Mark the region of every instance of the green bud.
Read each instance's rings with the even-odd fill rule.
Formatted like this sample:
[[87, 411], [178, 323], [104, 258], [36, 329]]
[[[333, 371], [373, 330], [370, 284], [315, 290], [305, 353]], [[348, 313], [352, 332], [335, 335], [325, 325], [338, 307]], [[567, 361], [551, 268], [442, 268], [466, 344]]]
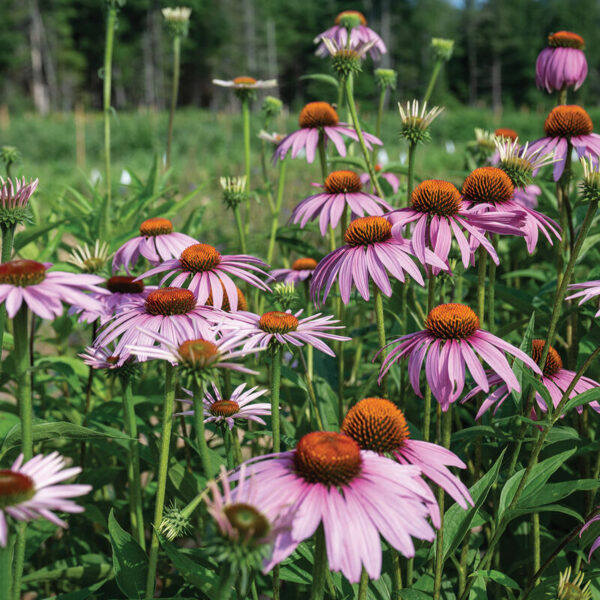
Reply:
[[273, 292], [274, 298], [283, 311], [294, 308], [298, 300], [298, 296], [294, 284], [279, 282], [273, 285]]
[[264, 113], [265, 117], [270, 118], [277, 117], [275, 116], [279, 115], [282, 109], [282, 101], [275, 97], [271, 96], [267, 96], [264, 100], [261, 108], [263, 113]]
[[385, 69], [379, 68], [374, 71], [376, 82], [379, 88], [383, 89], [388, 88], [395, 90], [397, 85], [397, 72], [391, 69]]
[[431, 42], [431, 46], [435, 60], [445, 62], [449, 61], [453, 53], [454, 40], [450, 39], [438, 38], [432, 38]]

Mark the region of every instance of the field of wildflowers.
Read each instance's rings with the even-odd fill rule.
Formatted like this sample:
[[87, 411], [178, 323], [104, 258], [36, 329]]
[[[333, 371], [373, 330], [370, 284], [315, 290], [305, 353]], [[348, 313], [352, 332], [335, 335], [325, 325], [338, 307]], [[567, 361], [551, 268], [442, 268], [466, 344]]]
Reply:
[[[432, 39], [434, 66], [422, 98], [397, 98], [395, 70], [376, 68], [378, 112], [364, 116], [354, 97], [354, 82], [386, 52], [385, 42], [358, 11], [344, 11], [314, 40], [325, 72], [307, 74], [329, 91], [286, 119], [275, 81], [245, 75], [212, 82], [236, 96], [240, 115], [218, 115], [213, 139], [196, 140], [194, 150], [206, 156], [206, 180], [175, 188], [170, 180], [186, 120], [176, 118], [181, 42], [189, 34], [190, 8], [163, 9], [173, 49], [172, 92], [166, 139], [149, 141], [145, 176], [130, 170], [114, 181], [114, 156], [128, 135], [115, 132], [111, 108], [111, 69], [119, 0], [109, 1], [104, 71], [103, 166], [87, 184], [56, 190], [50, 202], [36, 202], [47, 182], [11, 145], [1, 148], [7, 178], [0, 178], [0, 335], [2, 395], [0, 399], [0, 600], [233, 599], [481, 600], [485, 599], [600, 599], [599, 433], [600, 393], [599, 263], [600, 140], [587, 110], [568, 102], [570, 93], [585, 84], [588, 69], [583, 38], [569, 31], [551, 32], [531, 71], [541, 92], [557, 99], [547, 116], [531, 115], [522, 133], [505, 127], [489, 131], [463, 117], [460, 145], [435, 135], [445, 109], [429, 103], [438, 75], [453, 55], [452, 40]], [[396, 148], [399, 137], [407, 156], [395, 161], [383, 142]], [[383, 113], [387, 97], [399, 106], [393, 116]], [[220, 152], [228, 157], [226, 169], [213, 158]]]

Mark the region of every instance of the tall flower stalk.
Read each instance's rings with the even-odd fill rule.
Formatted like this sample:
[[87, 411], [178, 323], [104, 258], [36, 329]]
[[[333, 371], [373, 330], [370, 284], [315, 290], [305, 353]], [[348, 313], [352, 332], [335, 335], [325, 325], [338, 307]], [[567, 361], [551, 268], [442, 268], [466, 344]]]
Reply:
[[453, 40], [440, 38], [432, 38], [431, 45], [434, 57], [434, 64], [431, 76], [425, 93], [423, 99], [424, 103], [428, 102], [431, 96], [441, 69], [445, 62], [449, 61], [452, 55], [454, 42]]

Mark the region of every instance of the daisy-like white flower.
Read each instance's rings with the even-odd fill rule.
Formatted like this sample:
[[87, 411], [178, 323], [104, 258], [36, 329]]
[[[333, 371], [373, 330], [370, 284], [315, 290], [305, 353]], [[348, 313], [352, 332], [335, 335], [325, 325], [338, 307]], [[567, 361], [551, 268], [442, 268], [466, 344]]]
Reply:
[[[400, 181], [397, 175], [391, 172], [387, 172], [383, 170], [385, 168], [380, 164], [375, 164], [374, 168], [378, 178], [386, 181], [391, 187], [394, 194], [398, 193], [400, 185]], [[375, 192], [374, 191], [370, 177], [369, 173], [365, 172], [360, 175], [360, 180], [364, 187], [366, 185], [371, 185], [371, 193]]]
[[55, 515], [54, 511], [70, 513], [81, 513], [84, 509], [73, 502], [70, 498], [84, 495], [92, 491], [92, 486], [80, 484], [67, 484], [55, 485], [80, 473], [81, 467], [64, 468], [66, 460], [55, 451], [48, 456], [38, 455], [24, 463], [22, 454], [17, 457], [10, 469], [0, 469], [0, 546], [6, 546], [8, 535], [7, 516], [19, 521], [30, 521], [41, 517], [60, 527], [67, 528], [67, 523]]
[[102, 283], [102, 278], [96, 275], [84, 274], [78, 274], [56, 271], [47, 271], [53, 264], [21, 259], [17, 259], [0, 265], [0, 303], [5, 303], [8, 316], [14, 318], [24, 301], [32, 312], [44, 319], [52, 320], [61, 315], [63, 311], [63, 302], [71, 305], [84, 306], [91, 310], [101, 310], [101, 304], [84, 292], [107, 293], [96, 284]]
[[299, 223], [302, 229], [309, 221], [319, 217], [319, 224], [321, 235], [325, 237], [329, 226], [336, 228], [345, 210], [349, 207], [353, 216], [379, 216], [393, 209], [390, 205], [382, 199], [372, 194], [362, 191], [362, 183], [358, 174], [349, 170], [338, 170], [330, 173], [325, 180], [324, 185], [312, 184], [318, 187], [322, 187], [323, 191], [315, 195], [310, 196], [301, 201], [293, 210], [290, 220], [294, 223]]
[[218, 86], [238, 90], [246, 90], [269, 89], [277, 87], [277, 79], [265, 80], [258, 80], [249, 76], [239, 76], [231, 80], [212, 79], [212, 83]]
[[[229, 398], [223, 398], [217, 386], [212, 382], [213, 393], [207, 390], [203, 399], [205, 422], [226, 423], [231, 430], [237, 420], [243, 420], [254, 421], [265, 426], [265, 422], [260, 416], [271, 415], [271, 403], [253, 402], [259, 397], [267, 393], [268, 389], [261, 389], [256, 386], [245, 390], [246, 384], [244, 383], [236, 387]], [[187, 410], [175, 415], [190, 416], [194, 414], [194, 410]], [[194, 401], [187, 399], [181, 399], [180, 402], [191, 406]]]
[[420, 468], [423, 474], [445, 490], [462, 508], [467, 509], [469, 504], [473, 507], [473, 502], [467, 487], [449, 470], [448, 465], [463, 469], [467, 466], [451, 451], [439, 445], [423, 441], [411, 439], [409, 429], [403, 412], [390, 400], [379, 398], [365, 398], [352, 407], [345, 417], [340, 430], [355, 440], [362, 450], [369, 450], [382, 454], [390, 454], [402, 464], [411, 464]]
[[[566, 300], [580, 298], [579, 305], [599, 296], [600, 296], [600, 280], [586, 282], [568, 285], [568, 290], [571, 291], [580, 290], [575, 293], [567, 297]], [[595, 315], [596, 317], [600, 316], [600, 305], [598, 311]]]
[[548, 36], [548, 47], [544, 48], [537, 57], [536, 66], [536, 84], [538, 88], [544, 89], [549, 93], [562, 90], [566, 86], [573, 86], [576, 91], [585, 80], [588, 70], [587, 62], [583, 50], [585, 45], [584, 40], [580, 35], [566, 31], [559, 31]]
[[112, 255], [109, 251], [108, 243], [97, 240], [92, 249], [86, 244], [74, 247], [66, 261], [74, 265], [84, 272], [89, 273], [96, 274], [102, 271], [109, 259]]
[[575, 105], [558, 105], [551, 110], [544, 123], [544, 129], [546, 136], [535, 141], [530, 146], [531, 151], [541, 148], [545, 152], [553, 151], [556, 158], [553, 174], [554, 180], [558, 181], [563, 173], [570, 147], [574, 148], [580, 158], [589, 157], [597, 165], [600, 154], [600, 135], [593, 133], [593, 123], [589, 115], [582, 107]]
[[[466, 178], [462, 188], [462, 192], [464, 199], [472, 203], [474, 209], [484, 213], [490, 210], [499, 210], [503, 212], [514, 212], [522, 216], [523, 221], [520, 227], [524, 235], [528, 252], [532, 253], [536, 247], [540, 230], [552, 246], [553, 242], [550, 233], [560, 240], [560, 226], [554, 221], [541, 213], [516, 202], [514, 198], [514, 185], [511, 179], [503, 170], [496, 167], [487, 166], [475, 169]], [[480, 244], [476, 238], [472, 238], [472, 251]]]
[[291, 519], [291, 530], [277, 535], [272, 556], [266, 565], [267, 569], [280, 562], [292, 553], [301, 542], [314, 534], [321, 523], [323, 527], [329, 568], [334, 571], [340, 571], [352, 583], [358, 583], [363, 566], [372, 580], [380, 577], [382, 556], [380, 534], [394, 548], [407, 557], [414, 557], [415, 550], [411, 537], [432, 542], [435, 536], [434, 531], [428, 521], [430, 515], [435, 526], [439, 528], [439, 510], [432, 493], [420, 476], [419, 467], [403, 465], [373, 452], [362, 450], [352, 438], [341, 433], [327, 432], [313, 432], [302, 437], [294, 450], [257, 458], [247, 464], [248, 475], [257, 487], [257, 507], [276, 498], [288, 506], [285, 512]]
[[232, 310], [237, 310], [238, 295], [236, 286], [229, 275], [234, 275], [263, 291], [270, 291], [269, 286], [262, 282], [255, 273], [262, 275], [268, 275], [260, 267], [267, 265], [261, 259], [248, 255], [222, 255], [217, 249], [210, 245], [201, 243], [196, 243], [182, 250], [178, 258], [167, 260], [158, 266], [139, 276], [138, 279], [146, 278], [159, 273], [167, 272], [161, 279], [161, 285], [171, 279], [170, 285], [176, 287], [185, 287], [191, 290], [201, 303], [205, 303], [208, 297], [212, 296], [213, 305], [218, 309], [222, 306], [225, 295]]
[[240, 312], [232, 314], [227, 318], [220, 321], [218, 328], [231, 340], [243, 343], [242, 350], [248, 352], [258, 349], [265, 349], [272, 343], [289, 344], [299, 347], [307, 344], [331, 356], [336, 356], [323, 340], [348, 341], [352, 338], [334, 334], [330, 331], [345, 328], [330, 315], [323, 316], [319, 313], [303, 318], [299, 318], [303, 311], [301, 310], [296, 313], [277, 311], [270, 311], [260, 315], [248, 312]]
[[419, 380], [423, 365], [426, 358], [425, 370], [427, 382], [434, 396], [444, 411], [448, 410], [450, 404], [458, 400], [464, 389], [467, 367], [475, 381], [485, 392], [489, 391], [488, 379], [478, 356], [491, 367], [506, 384], [509, 391], [520, 391], [520, 386], [505, 356], [506, 353], [520, 360], [537, 374], [541, 374], [539, 367], [533, 359], [514, 346], [480, 328], [479, 318], [471, 308], [462, 304], [451, 303], [437, 306], [431, 310], [425, 321], [425, 329], [396, 339], [386, 346], [392, 348], [382, 365], [379, 380], [383, 378], [392, 365], [399, 360], [408, 358], [408, 368], [411, 385], [418, 396], [422, 397]]
[[258, 133], [258, 138], [272, 144], [277, 145], [285, 138], [285, 134], [276, 132], [272, 132], [270, 133], [266, 131], [262, 130]]
[[472, 252], [469, 239], [474, 237], [488, 252], [496, 264], [500, 262], [493, 246], [485, 236], [485, 232], [504, 234], [523, 235], [519, 229], [522, 222], [521, 216], [513, 212], [492, 211], [485, 213], [473, 210], [464, 202], [459, 191], [452, 183], [441, 180], [425, 180], [414, 189], [411, 198], [411, 206], [391, 212], [387, 217], [393, 225], [392, 234], [402, 234], [404, 228], [410, 226], [412, 230], [412, 245], [415, 254], [421, 262], [425, 263], [425, 253], [428, 248], [447, 264], [453, 238], [455, 239], [460, 250], [464, 267], [467, 268], [472, 259]]
[[143, 222], [140, 227], [140, 236], [134, 237], [118, 249], [113, 259], [113, 271], [118, 271], [122, 266], [128, 274], [136, 264], [140, 255], [148, 260], [151, 264], [156, 265], [164, 261], [178, 256], [186, 248], [198, 241], [185, 234], [174, 232], [172, 222], [162, 217], [154, 217]]
[[[322, 135], [325, 142], [329, 139], [335, 146], [341, 156], [346, 156], [346, 148], [342, 135], [358, 142], [358, 136], [355, 129], [351, 125], [339, 122], [339, 118], [335, 109], [328, 102], [311, 102], [304, 107], [300, 113], [299, 120], [300, 129], [286, 136], [279, 144], [275, 150], [273, 157], [274, 161], [283, 160], [290, 150], [292, 158], [296, 157], [301, 149], [305, 149], [307, 163], [313, 163], [320, 138]], [[363, 132], [365, 143], [368, 148], [372, 149], [371, 144], [382, 145], [381, 140], [373, 135]]]
[[[202, 337], [211, 338], [215, 310], [199, 302], [191, 291], [179, 288], [162, 288], [151, 291], [145, 299], [140, 297], [132, 300], [128, 306], [106, 323], [93, 344], [97, 347], [106, 347], [117, 339], [114, 352], [123, 362], [129, 354], [128, 346], [144, 346], [154, 344], [154, 339], [149, 332], [161, 335], [177, 346], [187, 340]], [[146, 360], [146, 355], [142, 351], [139, 355], [140, 360]], [[140, 331], [141, 326], [144, 330]]]
[[[561, 357], [554, 347], [550, 346], [542, 373], [541, 382], [548, 391], [555, 408], [557, 407], [576, 374], [572, 371], [564, 369]], [[490, 389], [499, 385], [484, 401], [476, 417], [477, 420], [494, 405], [494, 415], [510, 394], [510, 391], [502, 378], [490, 371], [487, 375], [487, 383]], [[600, 386], [598, 382], [584, 376], [579, 379], [568, 398], [573, 398], [590, 389]], [[532, 357], [537, 364], [541, 358], [546, 340], [536, 339], [532, 343]], [[540, 393], [536, 391], [536, 400], [539, 407], [544, 413], [547, 409], [546, 403]], [[482, 387], [478, 385], [465, 396], [464, 402], [482, 392]], [[591, 401], [590, 405], [596, 412], [600, 412], [600, 403]], [[582, 412], [581, 405], [576, 411]]]
[[317, 261], [312, 258], [300, 258], [294, 261], [290, 269], [276, 269], [271, 271], [270, 274], [276, 281], [282, 281], [285, 283], [290, 283], [295, 285], [312, 277], [314, 271], [317, 266]]
[[[389, 297], [393, 293], [387, 272], [404, 283], [406, 274], [423, 286], [424, 281], [418, 267], [413, 260], [416, 254], [411, 243], [403, 238], [392, 236], [392, 224], [388, 218], [381, 216], [359, 218], [351, 222], [344, 235], [345, 245], [326, 256], [318, 265], [313, 275], [310, 291], [312, 297], [318, 305], [324, 303], [331, 288], [338, 278], [342, 301], [348, 304], [351, 290], [353, 283], [365, 301], [370, 299], [370, 279], [383, 294]], [[425, 249], [425, 263], [443, 270], [447, 268], [441, 259], [429, 249]]]
[[[378, 60], [381, 56], [387, 52], [387, 48], [379, 35], [367, 26], [367, 22], [363, 14], [357, 11], [348, 10], [340, 13], [336, 17], [334, 26], [320, 34], [314, 39], [314, 43], [319, 44], [316, 51], [317, 56], [325, 57], [329, 54], [324, 39], [331, 39], [340, 47], [347, 47], [356, 50], [370, 43], [369, 54], [374, 60]], [[350, 42], [348, 46], [348, 29], [351, 28], [350, 35]]]

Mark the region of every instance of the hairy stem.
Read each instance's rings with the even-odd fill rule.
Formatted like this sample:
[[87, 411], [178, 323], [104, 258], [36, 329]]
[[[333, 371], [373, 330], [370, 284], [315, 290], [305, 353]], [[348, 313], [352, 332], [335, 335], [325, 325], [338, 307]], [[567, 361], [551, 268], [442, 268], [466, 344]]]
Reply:
[[179, 85], [180, 71], [180, 61], [181, 39], [180, 35], [175, 35], [173, 39], [173, 71], [170, 108], [169, 116], [167, 142], [166, 159], [166, 164], [167, 170], [171, 164], [172, 139], [174, 118], [177, 102]]

